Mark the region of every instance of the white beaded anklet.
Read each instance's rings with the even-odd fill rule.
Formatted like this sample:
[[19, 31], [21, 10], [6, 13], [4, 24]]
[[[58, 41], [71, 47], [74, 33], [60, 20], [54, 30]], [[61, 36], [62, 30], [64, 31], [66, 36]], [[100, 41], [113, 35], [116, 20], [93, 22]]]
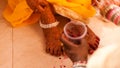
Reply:
[[40, 27], [45, 28], [45, 29], [48, 28], [56, 27], [59, 23], [58, 21], [48, 24], [42, 24], [41, 21], [39, 21]]
[[86, 68], [86, 65], [87, 61], [77, 61], [79, 62], [75, 62], [73, 66], [73, 68]]

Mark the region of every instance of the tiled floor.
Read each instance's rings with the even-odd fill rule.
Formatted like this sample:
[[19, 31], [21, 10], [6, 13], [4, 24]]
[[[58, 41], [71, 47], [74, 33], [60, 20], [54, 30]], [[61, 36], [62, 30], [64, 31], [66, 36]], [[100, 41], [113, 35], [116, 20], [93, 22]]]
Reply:
[[[5, 20], [4, 19], [1, 14], [5, 6], [6, 2], [4, 0], [2, 1], [0, 0], [0, 68], [71, 68], [72, 65], [71, 61], [67, 58], [63, 57], [55, 57], [45, 53], [45, 49], [44, 46], [45, 46], [44, 41], [44, 37], [42, 31], [42, 29], [40, 28], [38, 23], [32, 25], [15, 28], [12, 28], [9, 23]], [[101, 50], [101, 49], [103, 46], [112, 45], [119, 45], [120, 36], [120, 27], [118, 26], [116, 26], [112, 23], [106, 23], [102, 21], [95, 17], [90, 19], [90, 23], [88, 24], [93, 31], [101, 38], [100, 44], [100, 48], [92, 55], [90, 61], [88, 63], [89, 68], [99, 68], [94, 66], [97, 66], [101, 64], [102, 64], [100, 60], [97, 58], [101, 58], [103, 63], [108, 62], [106, 60], [102, 60], [106, 58], [107, 58], [110, 51], [111, 50], [112, 50], [111, 48], [115, 49], [115, 47], [109, 47], [107, 52], [107, 50], [105, 48]], [[104, 58], [102, 58], [101, 57], [100, 54], [106, 54], [102, 56]], [[98, 64], [95, 62], [99, 62]], [[100, 67], [103, 68], [105, 67]]]
[[[15, 28], [12, 28], [9, 23], [5, 20], [4, 19], [1, 14], [0, 14], [0, 68], [60, 68], [61, 66], [64, 67], [64, 65], [69, 68], [70, 68], [72, 64], [71, 65], [71, 61], [67, 58], [61, 57], [55, 57], [45, 53], [45, 50], [44, 45], [45, 47], [44, 41], [44, 37], [42, 31], [42, 30], [39, 25], [38, 23], [32, 25]], [[2, 12], [5, 6], [6, 2], [2, 1], [0, 4], [0, 12], [1, 13], [3, 13]]]
[[[8, 26], [8, 25], [4, 19], [3, 18], [1, 14], [2, 11], [4, 7], [2, 6], [6, 3], [2, 2], [4, 3], [0, 3], [0, 68], [12, 68], [12, 28]], [[0, 2], [1, 2], [1, 1], [0, 0]]]

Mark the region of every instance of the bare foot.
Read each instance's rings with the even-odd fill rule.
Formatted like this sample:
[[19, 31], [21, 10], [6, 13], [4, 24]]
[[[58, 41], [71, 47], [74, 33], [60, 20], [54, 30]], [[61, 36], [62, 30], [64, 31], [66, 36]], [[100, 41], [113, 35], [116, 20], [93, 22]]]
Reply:
[[63, 54], [63, 47], [61, 45], [60, 39], [59, 41], [60, 35], [59, 28], [55, 27], [48, 29], [44, 29], [44, 33], [46, 38], [46, 52], [51, 54], [52, 55], [59, 56]]
[[86, 37], [85, 37], [88, 42], [89, 46], [90, 46], [89, 53], [90, 54], [92, 54], [94, 51], [95, 50], [97, 49], [99, 44], [100, 38], [96, 35], [95, 34], [91, 29], [87, 26], [88, 31]]
[[[58, 28], [59, 23], [57, 26], [48, 28], [43, 28], [43, 30], [46, 40], [46, 52], [51, 54], [52, 55], [59, 56], [63, 54], [63, 48], [62, 48], [60, 40], [59, 40], [61, 32], [60, 31], [59, 26]], [[41, 18], [41, 23], [44, 24], [49, 25], [47, 24], [51, 24], [55, 22], [56, 22], [56, 20], [52, 12], [52, 10], [51, 10], [49, 5], [45, 7], [44, 6], [44, 10], [45, 11], [41, 12], [41, 16], [40, 20]]]
[[[55, 22], [56, 22], [56, 20], [53, 14], [50, 4], [45, 0], [27, 0], [27, 2], [31, 9], [35, 11], [33, 12], [40, 14], [40, 19], [42, 24], [46, 25], [51, 24]], [[63, 52], [63, 51], [60, 40], [59, 41], [60, 31], [57, 25], [56, 27], [55, 27], [47, 28], [43, 28], [43, 30], [46, 40], [46, 52], [52, 54], [53, 55], [60, 56]]]

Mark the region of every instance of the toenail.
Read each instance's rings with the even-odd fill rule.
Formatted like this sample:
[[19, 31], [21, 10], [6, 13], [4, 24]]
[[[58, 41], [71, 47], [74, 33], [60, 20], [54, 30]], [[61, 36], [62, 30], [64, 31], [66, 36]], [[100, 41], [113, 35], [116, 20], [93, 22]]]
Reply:
[[61, 43], [61, 46], [63, 46], [63, 43]]
[[92, 50], [90, 50], [90, 54], [93, 54], [94, 51]]

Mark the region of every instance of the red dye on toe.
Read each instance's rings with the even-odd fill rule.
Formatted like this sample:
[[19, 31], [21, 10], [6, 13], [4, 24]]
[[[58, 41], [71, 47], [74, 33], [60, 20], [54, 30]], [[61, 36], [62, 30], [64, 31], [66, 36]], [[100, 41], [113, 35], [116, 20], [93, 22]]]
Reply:
[[94, 51], [92, 50], [90, 50], [90, 54], [93, 54]]
[[64, 68], [66, 67], [64, 64]]
[[61, 59], [61, 58], [62, 57], [58, 58]]

